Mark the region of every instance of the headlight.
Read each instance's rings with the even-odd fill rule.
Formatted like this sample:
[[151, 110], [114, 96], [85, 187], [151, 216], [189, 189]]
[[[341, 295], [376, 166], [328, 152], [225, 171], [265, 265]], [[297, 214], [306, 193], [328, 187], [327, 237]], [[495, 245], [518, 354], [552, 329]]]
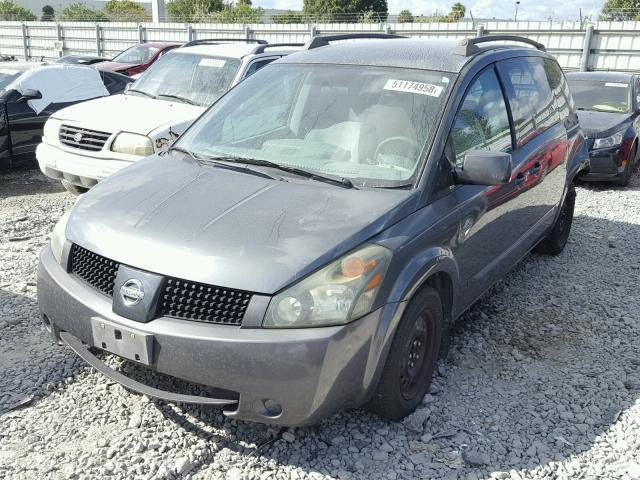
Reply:
[[624, 134], [624, 131], [620, 131], [608, 137], [604, 138], [599, 138], [595, 139], [593, 146], [594, 149], [598, 149], [615, 147], [621, 145]]
[[66, 239], [65, 232], [70, 213], [71, 212], [67, 212], [61, 217], [55, 226], [52, 233], [50, 245], [54, 256], [59, 263], [61, 263], [62, 255], [63, 250]]
[[386, 248], [376, 245], [369, 245], [334, 262], [277, 295], [271, 300], [262, 326], [273, 328], [286, 328], [324, 326], [344, 324], [356, 319], [370, 312], [391, 258], [391, 252]]
[[144, 135], [122, 132], [116, 136], [111, 147], [111, 151], [140, 156], [148, 156], [154, 154], [152, 143], [150, 138]]
[[58, 138], [60, 125], [61, 125], [61, 121], [53, 118], [46, 121], [43, 131], [43, 137], [52, 140]]

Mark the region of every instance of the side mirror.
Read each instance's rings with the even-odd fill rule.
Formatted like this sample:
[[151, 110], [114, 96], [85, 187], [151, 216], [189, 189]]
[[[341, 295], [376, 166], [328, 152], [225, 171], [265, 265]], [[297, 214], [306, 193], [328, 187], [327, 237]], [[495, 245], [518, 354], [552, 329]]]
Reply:
[[490, 186], [495, 185], [505, 184], [510, 181], [512, 170], [512, 159], [509, 153], [478, 150], [471, 150], [466, 153], [462, 167], [456, 167], [455, 171], [457, 183], [463, 184], [484, 185]]
[[21, 97], [17, 101], [22, 102], [29, 100], [40, 99], [42, 98], [42, 93], [38, 90], [32, 89], [28, 89], [23, 92]]

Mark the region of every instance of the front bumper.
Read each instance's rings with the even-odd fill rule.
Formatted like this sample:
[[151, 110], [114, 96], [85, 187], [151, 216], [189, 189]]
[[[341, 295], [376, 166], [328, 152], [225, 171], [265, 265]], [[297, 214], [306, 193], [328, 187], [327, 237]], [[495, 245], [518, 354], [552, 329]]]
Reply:
[[109, 158], [87, 155], [77, 152], [72, 152], [44, 142], [37, 145], [36, 156], [41, 171], [50, 178], [67, 181], [81, 187], [90, 188], [94, 186], [100, 181], [127, 166], [131, 165], [132, 161], [114, 158]]
[[[405, 304], [391, 304], [356, 321], [344, 326], [296, 329], [276, 329], [246, 328], [208, 324], [162, 317], [143, 324], [112, 313], [112, 300], [82, 283], [59, 266], [48, 245], [41, 253], [38, 274], [38, 299], [42, 318], [59, 341], [61, 332], [67, 332], [88, 345], [93, 346], [92, 320], [99, 319], [151, 335], [154, 346], [150, 367], [154, 370], [188, 381], [236, 393], [237, 404], [224, 410], [225, 415], [234, 418], [290, 426], [296, 426], [314, 423], [342, 408], [355, 407], [366, 401], [376, 382], [390, 336], [384, 325], [392, 325]], [[273, 400], [282, 406], [282, 413], [274, 417], [265, 411], [265, 400]]]
[[580, 177], [581, 180], [602, 182], [611, 181], [618, 181], [622, 179], [624, 175], [625, 166], [628, 159], [624, 158], [624, 153], [620, 147], [613, 147], [615, 148], [592, 150], [589, 151], [589, 168]]

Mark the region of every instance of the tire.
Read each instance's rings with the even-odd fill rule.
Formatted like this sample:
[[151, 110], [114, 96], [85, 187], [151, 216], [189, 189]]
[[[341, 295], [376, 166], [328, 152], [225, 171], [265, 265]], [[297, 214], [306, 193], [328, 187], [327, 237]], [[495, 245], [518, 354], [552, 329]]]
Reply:
[[628, 187], [632, 173], [636, 164], [636, 154], [637, 146], [634, 146], [632, 151], [629, 156], [628, 162], [623, 173], [622, 178], [618, 180], [617, 184], [623, 187]]
[[538, 244], [533, 250], [536, 253], [548, 255], [557, 255], [562, 252], [567, 242], [570, 232], [573, 220], [576, 194], [575, 189], [572, 185], [567, 193], [559, 214], [550, 232]]
[[78, 186], [66, 180], [61, 180], [61, 182], [63, 186], [68, 192], [73, 194], [76, 195], [80, 195], [87, 192], [88, 188]]
[[425, 287], [413, 298], [405, 311], [396, 331], [380, 380], [368, 405], [369, 409], [384, 419], [398, 421], [415, 411], [428, 391], [438, 360], [445, 324], [441, 300], [436, 290], [430, 287]]

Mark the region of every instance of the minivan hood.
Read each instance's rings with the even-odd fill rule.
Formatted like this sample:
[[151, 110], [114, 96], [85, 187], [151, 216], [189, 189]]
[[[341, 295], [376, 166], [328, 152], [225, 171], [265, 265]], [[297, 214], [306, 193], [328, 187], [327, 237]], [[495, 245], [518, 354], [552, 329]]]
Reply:
[[296, 178], [289, 182], [275, 180], [209, 166], [201, 166], [187, 157], [177, 158], [165, 155], [149, 157], [113, 175], [80, 197], [71, 214], [66, 232], [68, 240], [115, 261], [148, 271], [208, 284], [267, 294], [272, 294], [359, 245], [409, 213], [417, 196], [414, 190], [357, 190]]
[[622, 128], [622, 124], [630, 118], [631, 114], [629, 113], [601, 112], [593, 111], [579, 111], [578, 114], [579, 121], [584, 134], [589, 138], [602, 138], [607, 137], [615, 133]]
[[52, 117], [86, 128], [110, 132], [126, 131], [147, 135], [157, 128], [169, 124], [177, 124], [197, 118], [206, 108], [183, 103], [149, 98], [144, 96], [119, 94], [100, 98], [73, 105], [56, 112]]

